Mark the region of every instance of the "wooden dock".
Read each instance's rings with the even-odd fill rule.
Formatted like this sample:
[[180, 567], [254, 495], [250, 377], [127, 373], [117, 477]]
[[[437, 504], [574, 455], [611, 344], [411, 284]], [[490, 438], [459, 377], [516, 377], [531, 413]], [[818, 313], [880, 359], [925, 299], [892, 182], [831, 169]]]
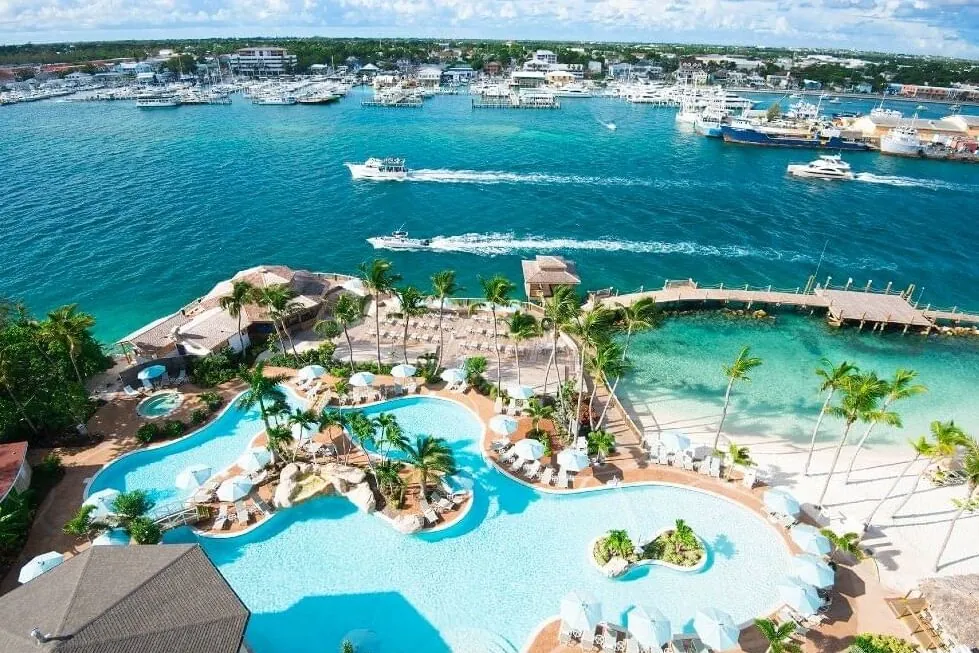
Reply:
[[824, 286], [817, 285], [811, 277], [806, 286], [793, 289], [778, 289], [771, 287], [703, 286], [692, 280], [666, 281], [661, 289], [614, 295], [607, 291], [592, 294], [591, 301], [613, 308], [617, 305], [629, 305], [643, 298], [650, 298], [661, 306], [693, 307], [697, 305], [719, 305], [736, 304], [745, 309], [788, 306], [805, 310], [824, 312], [830, 324], [835, 326], [854, 325], [861, 329], [869, 327], [873, 330], [900, 329], [904, 332], [915, 329], [925, 334], [943, 326], [979, 326], [979, 314], [960, 311], [956, 307], [951, 310], [932, 309], [930, 305], [922, 309], [911, 301], [914, 287], [899, 291], [892, 290], [890, 283], [884, 290], [873, 290], [870, 283], [863, 287], [854, 287], [851, 280], [845, 286], [836, 288], [829, 286], [829, 278]]

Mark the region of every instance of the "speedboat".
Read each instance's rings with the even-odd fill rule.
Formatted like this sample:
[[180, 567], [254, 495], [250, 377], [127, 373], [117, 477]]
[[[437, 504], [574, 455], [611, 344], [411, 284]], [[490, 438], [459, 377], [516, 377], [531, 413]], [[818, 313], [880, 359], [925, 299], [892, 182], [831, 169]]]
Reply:
[[391, 180], [402, 181], [408, 178], [408, 170], [405, 165], [405, 160], [400, 158], [379, 158], [371, 157], [364, 164], [345, 163], [351, 173], [353, 179], [382, 180]]
[[431, 239], [425, 239], [409, 238], [407, 232], [402, 230], [397, 230], [388, 236], [381, 236], [368, 239], [374, 248], [379, 249], [417, 249], [427, 247], [431, 245]]
[[855, 178], [849, 164], [843, 161], [841, 155], [821, 155], [819, 158], [806, 164], [791, 164], [787, 166], [787, 172], [791, 175], [798, 177], [807, 178], [835, 180], [851, 180]]

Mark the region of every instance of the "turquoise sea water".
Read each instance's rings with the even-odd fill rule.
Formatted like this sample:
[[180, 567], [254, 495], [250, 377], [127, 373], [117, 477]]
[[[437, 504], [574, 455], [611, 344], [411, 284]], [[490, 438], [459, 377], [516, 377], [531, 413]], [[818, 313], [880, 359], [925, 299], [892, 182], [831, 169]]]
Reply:
[[[376, 516], [361, 514], [343, 498], [321, 498], [280, 513], [269, 523], [244, 536], [222, 539], [200, 538], [205, 550], [252, 612], [246, 639], [256, 653], [273, 653], [302, 650], [335, 651], [348, 632], [365, 629], [375, 633], [385, 653], [501, 653], [517, 651], [540, 622], [557, 614], [560, 599], [571, 590], [588, 590], [601, 601], [605, 618], [622, 624], [633, 604], [654, 604], [669, 618], [676, 632], [689, 632], [694, 612], [707, 606], [725, 610], [740, 624], [771, 609], [778, 601], [777, 585], [790, 574], [791, 556], [769, 524], [731, 502], [689, 489], [660, 486], [622, 488], [570, 496], [543, 495], [496, 472], [479, 453], [483, 425], [459, 403], [413, 396], [366, 410], [392, 412], [410, 437], [424, 431], [449, 439], [461, 471], [474, 479], [475, 502], [467, 517], [444, 532], [408, 537], [398, 534]], [[707, 565], [699, 572], [679, 572], [659, 567], [644, 567], [618, 581], [607, 579], [587, 561], [589, 543], [611, 527], [649, 536], [678, 518], [684, 518], [707, 543], [709, 554]], [[169, 541], [194, 539], [187, 530], [171, 533]]]

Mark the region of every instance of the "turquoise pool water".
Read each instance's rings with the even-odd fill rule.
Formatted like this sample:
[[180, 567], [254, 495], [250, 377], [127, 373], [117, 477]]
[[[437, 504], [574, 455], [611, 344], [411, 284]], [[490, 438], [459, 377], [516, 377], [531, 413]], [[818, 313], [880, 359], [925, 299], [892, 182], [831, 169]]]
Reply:
[[[257, 653], [274, 653], [299, 650], [336, 651], [346, 632], [366, 628], [378, 634], [384, 653], [517, 651], [541, 621], [556, 614], [561, 596], [573, 589], [588, 589], [602, 601], [606, 618], [621, 622], [630, 605], [653, 603], [674, 621], [674, 629], [688, 631], [696, 609], [715, 606], [742, 623], [776, 606], [778, 582], [789, 573], [789, 553], [768, 524], [731, 502], [690, 489], [656, 485], [559, 496], [546, 495], [512, 481], [487, 464], [478, 450], [483, 425], [464, 407], [452, 401], [414, 396], [366, 409], [365, 413], [393, 412], [408, 434], [429, 433], [449, 439], [461, 467], [475, 478], [476, 500], [467, 517], [444, 532], [413, 537], [401, 536], [377, 517], [361, 514], [342, 498], [321, 498], [283, 512], [265, 526], [243, 536], [227, 539], [199, 538], [209, 556], [252, 611], [246, 639]], [[589, 541], [610, 528], [625, 528], [634, 533], [651, 533], [684, 517], [709, 544], [709, 563], [698, 574], [644, 567], [623, 580], [605, 579], [586, 559]], [[193, 541], [187, 529], [169, 533], [168, 541]]]
[[178, 392], [163, 392], [144, 399], [137, 407], [137, 412], [142, 416], [150, 418], [158, 418], [171, 414], [182, 402], [182, 395]]
[[[157, 447], [137, 451], [114, 461], [101, 470], [92, 481], [85, 496], [110, 487], [123, 492], [137, 489], [146, 490], [158, 506], [182, 498], [182, 493], [174, 484], [177, 474], [186, 467], [195, 464], [208, 464], [217, 472], [232, 464], [247, 448], [252, 439], [265, 428], [258, 409], [242, 410], [235, 405], [236, 397], [215, 420], [182, 439]], [[289, 406], [305, 408], [305, 402], [284, 387]]]

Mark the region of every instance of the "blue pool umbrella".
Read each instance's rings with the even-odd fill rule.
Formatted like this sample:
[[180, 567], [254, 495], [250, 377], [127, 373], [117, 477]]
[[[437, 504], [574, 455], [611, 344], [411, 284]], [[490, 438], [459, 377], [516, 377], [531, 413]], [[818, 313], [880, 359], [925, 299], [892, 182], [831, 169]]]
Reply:
[[444, 476], [441, 479], [441, 484], [450, 494], [459, 494], [467, 492], [471, 492], [474, 486], [474, 480], [470, 477], [457, 473], [452, 475]]
[[789, 579], [778, 586], [779, 597], [788, 607], [804, 616], [810, 616], [816, 613], [824, 602], [818, 595], [817, 590], [812, 586], [795, 579]]
[[521, 400], [527, 400], [533, 397], [535, 393], [532, 387], [524, 385], [514, 384], [509, 384], [506, 389], [509, 396], [514, 399]]
[[415, 366], [408, 364], [400, 364], [392, 368], [391, 375], [396, 378], [410, 378], [415, 376], [417, 369]]
[[668, 431], [662, 435], [660, 441], [665, 448], [669, 451], [682, 451], [690, 447], [691, 441], [689, 437], [680, 432], [672, 431]]
[[235, 476], [224, 481], [219, 487], [217, 491], [217, 496], [220, 501], [233, 502], [243, 498], [248, 495], [253, 486], [252, 482], [243, 476]]
[[518, 422], [515, 418], [505, 415], [500, 414], [498, 415], [494, 415], [489, 421], [489, 428], [496, 433], [502, 435], [510, 435], [516, 431], [518, 427]]
[[537, 460], [543, 455], [545, 449], [543, 444], [537, 440], [529, 438], [525, 438], [517, 442], [514, 449], [519, 457], [528, 460]]
[[659, 650], [672, 640], [672, 629], [669, 620], [658, 610], [651, 606], [636, 606], [629, 612], [627, 626], [630, 633], [643, 648]]
[[114, 513], [112, 505], [115, 500], [120, 494], [120, 491], [108, 488], [91, 494], [83, 503], [83, 506], [91, 505], [96, 508], [91, 514], [92, 518], [97, 520], [104, 519]]
[[578, 630], [584, 632], [594, 632], [601, 620], [601, 606], [595, 597], [588, 592], [577, 590], [569, 593], [561, 600], [560, 609], [560, 619], [573, 630]]
[[793, 573], [803, 582], [821, 589], [832, 587], [835, 581], [835, 570], [820, 558], [809, 554], [802, 554], [794, 557], [792, 569]]
[[371, 386], [374, 381], [374, 374], [367, 372], [359, 372], [350, 376], [349, 383], [355, 387], [362, 387]]
[[18, 577], [19, 583], [26, 583], [59, 565], [64, 562], [64, 558], [63, 554], [53, 551], [36, 556], [21, 568]]
[[827, 555], [831, 550], [831, 545], [827, 537], [822, 534], [817, 527], [806, 524], [800, 524], [791, 528], [789, 532], [792, 540], [806, 553], [817, 555]]
[[163, 376], [167, 371], [165, 366], [156, 364], [145, 368], [138, 373], [138, 379], [144, 381], [152, 381]]
[[186, 468], [179, 472], [175, 480], [175, 484], [178, 489], [189, 490], [196, 489], [205, 483], [214, 473], [212, 468], [207, 465], [201, 464], [199, 465], [193, 465]]
[[257, 472], [272, 462], [272, 456], [268, 449], [261, 447], [253, 447], [237, 459], [236, 463], [241, 469], [247, 473]]
[[456, 368], [450, 368], [443, 371], [440, 378], [447, 383], [452, 384], [462, 383], [466, 378], [466, 374], [462, 369]]
[[731, 616], [724, 612], [711, 608], [707, 608], [697, 612], [694, 618], [694, 629], [701, 641], [713, 650], [720, 651], [731, 649], [738, 645], [738, 641], [740, 634], [740, 629], [735, 625]]
[[298, 371], [297, 376], [300, 380], [308, 380], [322, 376], [326, 374], [327, 370], [321, 365], [313, 364], [314, 365], [309, 365], [302, 368]]
[[104, 532], [92, 541], [92, 546], [101, 546], [112, 545], [121, 546], [130, 544], [130, 536], [126, 530], [122, 528], [117, 528]]
[[585, 453], [571, 449], [564, 449], [557, 454], [557, 463], [562, 469], [569, 471], [578, 472], [589, 467], [590, 461], [588, 457]]
[[766, 507], [773, 513], [785, 515], [794, 516], [798, 514], [800, 509], [800, 505], [797, 499], [786, 490], [780, 488], [776, 488], [765, 492], [763, 500]]

